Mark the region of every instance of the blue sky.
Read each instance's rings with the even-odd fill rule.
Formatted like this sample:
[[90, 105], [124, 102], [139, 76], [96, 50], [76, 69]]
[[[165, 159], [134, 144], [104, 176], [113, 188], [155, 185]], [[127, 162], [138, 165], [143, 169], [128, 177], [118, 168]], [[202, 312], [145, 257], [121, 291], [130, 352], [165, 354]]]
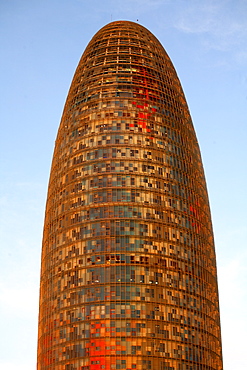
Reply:
[[246, 350], [247, 312], [247, 224], [246, 208], [247, 156], [247, 0], [241, 0], [100, 0], [7, 0], [0, 2], [1, 83], [0, 190], [0, 297], [1, 336], [0, 341], [0, 368], [4, 370], [34, 370], [36, 362], [36, 350], [40, 257], [44, 210], [49, 172], [55, 138], [67, 93], [77, 64], [84, 49], [91, 38], [101, 27], [113, 20], [123, 19], [137, 21], [150, 30], [161, 42], [172, 59], [184, 89], [200, 144], [207, 181], [214, 227], [218, 266], [224, 361], [224, 370], [247, 370]]

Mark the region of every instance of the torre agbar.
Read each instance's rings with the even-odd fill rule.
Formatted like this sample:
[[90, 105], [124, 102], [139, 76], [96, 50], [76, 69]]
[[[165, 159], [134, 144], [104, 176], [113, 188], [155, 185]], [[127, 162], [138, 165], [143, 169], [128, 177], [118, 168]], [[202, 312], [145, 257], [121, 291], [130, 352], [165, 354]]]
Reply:
[[41, 273], [37, 370], [98, 370], [102, 369], [175, 370], [222, 370], [221, 340], [215, 250], [207, 191], [199, 148], [185, 97], [172, 62], [156, 37], [141, 25], [127, 21], [116, 21], [105, 26], [92, 38], [83, 54], [75, 73], [68, 95], [57, 136], [51, 169], [44, 226]]

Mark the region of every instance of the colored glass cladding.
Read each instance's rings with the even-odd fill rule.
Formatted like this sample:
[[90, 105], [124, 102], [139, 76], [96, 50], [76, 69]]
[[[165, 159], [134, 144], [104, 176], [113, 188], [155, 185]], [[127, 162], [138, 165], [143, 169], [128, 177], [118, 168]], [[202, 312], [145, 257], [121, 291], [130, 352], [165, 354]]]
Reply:
[[160, 43], [146, 28], [132, 22], [120, 21], [111, 23], [101, 29], [89, 43], [76, 70], [65, 106], [56, 141], [48, 191], [44, 228], [41, 273], [38, 354], [38, 370], [98, 370], [102, 369], [177, 370], [222, 370], [222, 365], [216, 263], [208, 197], [199, 148], [184, 95], [173, 65]]

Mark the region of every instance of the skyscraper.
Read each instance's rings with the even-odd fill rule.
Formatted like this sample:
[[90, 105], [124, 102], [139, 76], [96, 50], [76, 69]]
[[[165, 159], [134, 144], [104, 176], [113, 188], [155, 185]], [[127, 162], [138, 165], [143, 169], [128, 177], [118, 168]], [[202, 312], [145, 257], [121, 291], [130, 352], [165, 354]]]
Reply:
[[41, 273], [38, 351], [38, 370], [97, 370], [101, 369], [176, 370], [222, 370], [222, 364], [216, 262], [208, 197], [199, 148], [187, 104], [176, 71], [161, 44], [147, 29], [133, 22], [120, 21], [107, 24], [90, 41], [78, 65], [68, 95], [57, 136], [51, 170], [46, 209], [43, 240]]

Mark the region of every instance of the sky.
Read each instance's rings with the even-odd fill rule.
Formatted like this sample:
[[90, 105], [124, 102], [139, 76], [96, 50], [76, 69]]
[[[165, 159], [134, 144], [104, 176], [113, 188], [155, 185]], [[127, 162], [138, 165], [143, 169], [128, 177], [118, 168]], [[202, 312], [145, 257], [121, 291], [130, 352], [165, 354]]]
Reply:
[[78, 0], [0, 0], [0, 45], [1, 51], [0, 66], [1, 90], [0, 112], [1, 116], [0, 155], [0, 319], [1, 326], [0, 345], [0, 369], [5, 370], [34, 370], [36, 363], [40, 261], [43, 222], [49, 173], [55, 139], [68, 89], [80, 57], [91, 38], [104, 25], [115, 20], [137, 21], [148, 29], [160, 40], [173, 62], [184, 89], [200, 145], [207, 182], [214, 228], [218, 270], [223, 348], [224, 370], [247, 370], [246, 343], [247, 321], [247, 186], [247, 0], [241, 0]]

